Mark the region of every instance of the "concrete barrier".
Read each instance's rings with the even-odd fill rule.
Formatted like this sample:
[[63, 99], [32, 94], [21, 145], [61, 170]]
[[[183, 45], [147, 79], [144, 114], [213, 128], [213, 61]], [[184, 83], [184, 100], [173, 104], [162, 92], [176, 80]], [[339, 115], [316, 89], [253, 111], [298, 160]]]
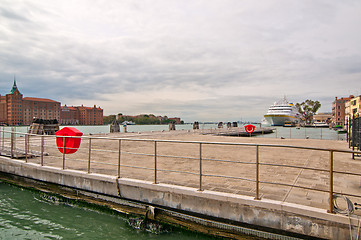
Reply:
[[[82, 191], [88, 192], [94, 196], [104, 199], [109, 197], [108, 201], [118, 201], [116, 199], [124, 199], [159, 208], [163, 208], [214, 220], [221, 223], [231, 223], [235, 226], [258, 226], [271, 231], [282, 231], [295, 234], [300, 237], [307, 236], [330, 239], [350, 239], [351, 234], [355, 240], [358, 229], [358, 219], [336, 214], [329, 214], [325, 210], [288, 203], [270, 200], [255, 200], [251, 197], [210, 191], [199, 191], [193, 188], [162, 184], [155, 184], [146, 181], [123, 178], [98, 174], [88, 174], [84, 172], [71, 170], [65, 170], [28, 163], [23, 161], [0, 157], [0, 172], [39, 181], [45, 184], [54, 184]], [[352, 225], [350, 230], [350, 220]]]

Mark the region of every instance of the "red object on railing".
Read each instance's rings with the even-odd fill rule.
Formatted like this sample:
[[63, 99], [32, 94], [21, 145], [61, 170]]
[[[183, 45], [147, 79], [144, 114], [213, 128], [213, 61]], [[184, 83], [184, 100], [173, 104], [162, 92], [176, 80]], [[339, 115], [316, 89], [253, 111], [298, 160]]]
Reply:
[[255, 126], [250, 124], [245, 126], [244, 125], [245, 130], [247, 133], [251, 133], [255, 130]]
[[[80, 137], [84, 134], [77, 129], [73, 127], [65, 127], [60, 130], [56, 132], [55, 131], [56, 138], [56, 142], [58, 149], [62, 154], [63, 152], [65, 146], [65, 153], [66, 154], [70, 154], [75, 153], [78, 149], [80, 145], [81, 141]], [[65, 138], [65, 145], [64, 147], [64, 141], [63, 141]], [[70, 137], [65, 137], [67, 136], [72, 136]]]

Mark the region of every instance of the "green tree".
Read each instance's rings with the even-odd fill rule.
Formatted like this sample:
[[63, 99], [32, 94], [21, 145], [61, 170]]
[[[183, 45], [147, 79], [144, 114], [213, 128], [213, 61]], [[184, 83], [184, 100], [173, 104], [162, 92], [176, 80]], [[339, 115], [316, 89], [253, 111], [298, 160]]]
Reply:
[[308, 99], [301, 103], [296, 103], [296, 107], [297, 107], [299, 112], [301, 115], [301, 119], [305, 121], [306, 123], [310, 123], [312, 119], [314, 114], [318, 111], [321, 106], [321, 103], [318, 101], [314, 101]]
[[103, 118], [103, 122], [105, 125], [110, 124], [116, 119], [116, 115], [111, 115], [107, 116], [104, 116]]

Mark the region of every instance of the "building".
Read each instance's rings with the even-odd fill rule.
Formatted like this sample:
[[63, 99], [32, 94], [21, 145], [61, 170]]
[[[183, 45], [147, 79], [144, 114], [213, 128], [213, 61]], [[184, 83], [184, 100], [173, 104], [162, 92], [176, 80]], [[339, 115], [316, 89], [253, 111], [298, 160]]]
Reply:
[[361, 115], [361, 95], [355, 97], [354, 96], [350, 96], [350, 100], [345, 104], [345, 121], [348, 122], [348, 120], [353, 118], [354, 117], [360, 117]]
[[82, 125], [103, 125], [103, 109], [94, 105], [94, 107], [86, 107], [82, 105], [80, 106], [73, 106], [69, 107], [65, 105], [61, 107], [61, 124], [68, 125], [73, 125], [77, 124]]
[[13, 86], [9, 94], [7, 94], [4, 96], [0, 96], [0, 124], [9, 125], [30, 125], [34, 118], [38, 118], [42, 119], [51, 120], [55, 119], [60, 122], [60, 102], [55, 101], [50, 99], [41, 98], [23, 97], [18, 88], [16, 84], [16, 80], [14, 79]]
[[313, 122], [331, 123], [332, 117], [332, 113], [320, 113], [313, 115]]
[[332, 125], [334, 126], [338, 125], [341, 126], [345, 126], [347, 122], [346, 121], [346, 106], [350, 100], [350, 99], [354, 97], [355, 96], [351, 95], [348, 97], [343, 97], [339, 99], [336, 96], [332, 106]]
[[173, 121], [177, 124], [181, 124], [181, 119], [177, 117], [173, 117], [175, 118], [168, 118], [168, 119]]
[[68, 107], [66, 104], [65, 106], [61, 106], [61, 119], [60, 123], [63, 125], [79, 125], [79, 112], [77, 108], [75, 107]]

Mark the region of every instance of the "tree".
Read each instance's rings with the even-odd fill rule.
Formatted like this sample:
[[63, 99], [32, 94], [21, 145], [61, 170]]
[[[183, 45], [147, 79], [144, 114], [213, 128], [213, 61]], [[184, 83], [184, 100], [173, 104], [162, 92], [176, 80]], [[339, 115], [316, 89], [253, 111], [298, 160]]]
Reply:
[[301, 119], [305, 121], [306, 123], [310, 123], [312, 119], [314, 114], [318, 111], [321, 106], [320, 102], [307, 99], [307, 100], [301, 103], [296, 103], [296, 107], [297, 107], [299, 112], [301, 115]]

